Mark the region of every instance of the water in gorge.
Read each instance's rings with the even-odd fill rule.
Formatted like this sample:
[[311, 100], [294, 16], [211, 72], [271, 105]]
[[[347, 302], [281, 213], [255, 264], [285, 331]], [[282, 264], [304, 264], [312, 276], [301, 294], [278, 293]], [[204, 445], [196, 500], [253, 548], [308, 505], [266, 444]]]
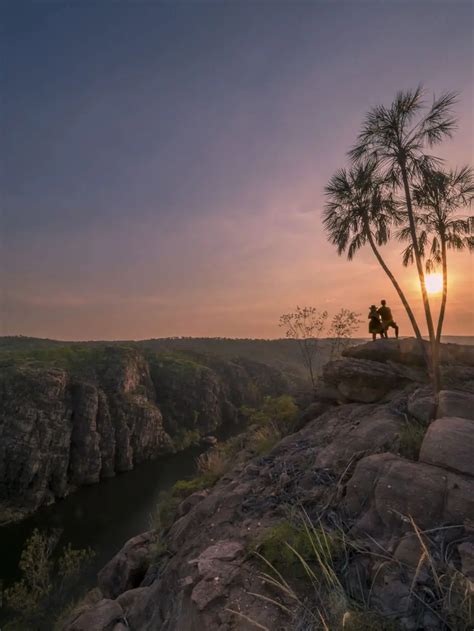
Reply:
[[132, 471], [123, 473], [94, 485], [82, 487], [68, 497], [38, 511], [30, 517], [20, 522], [10, 524], [0, 528], [0, 577], [5, 588], [18, 577], [18, 564], [24, 543], [36, 528], [43, 532], [58, 528], [62, 532], [58, 548], [69, 543], [75, 548], [92, 548], [95, 554], [94, 558], [80, 578], [80, 591], [95, 586], [97, 573], [123, 545], [128, 539], [150, 528], [150, 520], [158, 505], [160, 493], [171, 488], [177, 480], [192, 476], [196, 468], [195, 459], [205, 448], [196, 446], [178, 454], [162, 457], [154, 461], [142, 464]]

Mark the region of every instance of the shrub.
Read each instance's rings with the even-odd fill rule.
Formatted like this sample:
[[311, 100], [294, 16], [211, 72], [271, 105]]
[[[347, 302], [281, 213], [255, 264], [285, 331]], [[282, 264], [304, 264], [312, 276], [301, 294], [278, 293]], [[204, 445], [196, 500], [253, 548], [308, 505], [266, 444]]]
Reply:
[[13, 611], [17, 617], [10, 624], [11, 628], [32, 628], [42, 624], [49, 617], [51, 608], [63, 605], [65, 597], [73, 582], [81, 572], [86, 564], [93, 558], [94, 554], [91, 549], [75, 549], [69, 544], [65, 546], [59, 555], [55, 559], [54, 554], [58, 543], [60, 532], [56, 531], [49, 535], [42, 533], [35, 528], [30, 538], [26, 542], [20, 557], [19, 568], [22, 577], [10, 587], [5, 590], [4, 595], [7, 608]]
[[184, 499], [194, 493], [209, 487], [209, 482], [204, 476], [200, 476], [189, 480], [178, 480], [172, 488], [172, 495], [177, 498]]
[[201, 436], [198, 430], [187, 430], [179, 430], [173, 438], [173, 442], [174, 446], [177, 451], [183, 451], [187, 449], [192, 446], [198, 445], [201, 439]]
[[278, 397], [265, 397], [264, 401], [260, 408], [256, 409], [248, 408], [242, 408], [243, 413], [251, 424], [260, 425], [264, 425], [271, 422], [277, 424], [281, 431], [287, 432], [291, 430], [297, 418], [298, 409], [293, 399], [290, 395], [282, 395]]

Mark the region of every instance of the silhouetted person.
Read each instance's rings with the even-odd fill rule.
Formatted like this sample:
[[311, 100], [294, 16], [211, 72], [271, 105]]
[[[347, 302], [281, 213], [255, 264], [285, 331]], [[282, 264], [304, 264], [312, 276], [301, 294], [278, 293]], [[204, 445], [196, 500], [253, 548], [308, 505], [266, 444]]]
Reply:
[[371, 305], [368, 316], [369, 320], [369, 333], [371, 333], [374, 342], [378, 333], [382, 337], [384, 337], [384, 331], [382, 323], [376, 305]]
[[388, 338], [388, 328], [390, 327], [395, 329], [395, 337], [398, 338], [399, 334], [399, 327], [393, 319], [392, 313], [390, 308], [386, 304], [386, 300], [381, 300], [381, 306], [377, 312], [381, 319], [383, 329], [384, 337]]

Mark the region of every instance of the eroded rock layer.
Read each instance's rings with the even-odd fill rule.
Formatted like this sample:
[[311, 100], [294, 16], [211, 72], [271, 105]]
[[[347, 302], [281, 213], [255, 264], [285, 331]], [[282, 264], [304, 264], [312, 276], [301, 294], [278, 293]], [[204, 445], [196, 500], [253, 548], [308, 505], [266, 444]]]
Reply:
[[231, 362], [206, 358], [144, 354], [129, 348], [108, 347], [101, 350], [84, 352], [85, 359], [77, 352], [73, 362], [46, 362], [18, 361], [7, 363], [0, 368], [0, 522], [21, 517], [83, 485], [95, 483], [116, 473], [130, 470], [143, 461], [184, 448], [189, 444], [189, 435], [194, 440], [239, 419], [239, 410], [242, 405], [255, 405], [265, 394], [280, 394], [288, 389], [285, 380], [277, 370], [248, 360]]

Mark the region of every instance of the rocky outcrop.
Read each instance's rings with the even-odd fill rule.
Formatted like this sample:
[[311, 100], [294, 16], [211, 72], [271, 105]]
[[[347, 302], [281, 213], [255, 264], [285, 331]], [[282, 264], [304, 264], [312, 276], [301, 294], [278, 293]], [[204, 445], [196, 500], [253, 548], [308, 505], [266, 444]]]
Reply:
[[154, 530], [133, 537], [122, 549], [100, 572], [98, 576], [98, 585], [103, 595], [107, 598], [115, 598], [124, 592], [140, 585], [144, 577], [153, 557], [154, 548], [157, 542], [157, 534]]
[[0, 366], [0, 522], [19, 518], [83, 485], [95, 483], [118, 472], [128, 471], [145, 461], [188, 446], [187, 433], [195, 440], [240, 419], [239, 409], [243, 404], [253, 405], [265, 395], [286, 392], [288, 385], [277, 370], [254, 362], [237, 362], [212, 361], [202, 357], [162, 356], [114, 346], [101, 349], [80, 349], [54, 363], [16, 360]]
[[442, 390], [439, 394], [438, 411], [437, 409], [438, 417], [451, 416], [457, 416], [470, 419], [474, 421], [474, 394], [467, 392], [446, 390]]
[[432, 420], [435, 416], [437, 408], [434, 395], [432, 388], [428, 386], [428, 387], [417, 388], [408, 399], [407, 404], [407, 410], [415, 419], [423, 423], [427, 423]]
[[[418, 341], [414, 338], [406, 338], [397, 340], [390, 339], [388, 340], [381, 339], [373, 343], [362, 344], [350, 347], [344, 350], [342, 354], [346, 357], [369, 360], [386, 363], [391, 362], [409, 366], [423, 366], [424, 362], [424, 354]], [[442, 344], [440, 350], [440, 360], [441, 364], [453, 366], [463, 366], [474, 367], [474, 346], [466, 346], [449, 343], [447, 344]], [[429, 354], [429, 343], [424, 341], [424, 352]]]
[[366, 403], [370, 403], [380, 400], [390, 391], [397, 388], [404, 380], [396, 371], [382, 363], [370, 360], [352, 359], [339, 360], [328, 363], [323, 369], [323, 379], [325, 384], [336, 387], [342, 399]]
[[437, 527], [446, 524], [460, 524], [474, 516], [474, 479], [464, 477], [436, 466], [409, 461], [390, 453], [367, 456], [359, 462], [351, 479], [347, 485], [344, 506], [348, 514], [356, 518], [356, 528], [359, 533], [365, 533], [388, 542], [407, 532], [413, 532], [411, 519], [423, 530]]
[[[263, 579], [257, 558], [244, 552], [251, 550], [268, 530], [302, 509], [318, 528], [343, 529], [345, 538], [353, 542], [342, 564], [340, 582], [350, 599], [360, 599], [406, 630], [438, 631], [445, 628], [470, 628], [459, 626], [461, 603], [446, 614], [439, 611], [444, 601], [438, 590], [449, 576], [458, 581], [461, 570], [468, 576], [473, 567], [474, 473], [469, 457], [474, 431], [474, 423], [466, 418], [440, 418], [431, 424], [423, 440], [419, 460], [409, 460], [400, 453], [401, 435], [417, 416], [427, 425], [434, 411], [424, 412], [422, 400], [431, 406], [430, 391], [406, 376], [389, 380], [390, 387], [371, 387], [369, 375], [394, 376], [386, 354], [393, 358], [400, 349], [391, 349], [384, 341], [379, 362], [374, 350], [379, 344], [369, 345], [370, 358], [351, 358], [329, 367], [324, 373], [345, 403], [327, 408], [327, 402], [308, 411], [303, 428], [282, 440], [268, 455], [240, 462], [213, 488], [188, 497], [177, 510], [175, 522], [164, 535], [167, 552], [149, 566], [141, 584], [126, 590], [113, 601], [120, 606], [128, 629], [174, 631], [250, 629], [258, 627], [278, 631], [304, 627], [291, 597], [276, 607], [279, 591], [273, 591]], [[66, 626], [67, 631], [85, 629], [94, 619], [94, 605], [75, 620], [76, 627]], [[349, 383], [349, 375], [359, 380], [357, 389], [341, 389], [341, 384]], [[344, 617], [344, 628], [351, 629], [351, 616], [341, 610], [339, 621]], [[454, 603], [455, 583], [448, 583], [450, 600]], [[108, 568], [113, 567], [133, 543], [129, 543]], [[451, 351], [452, 356], [469, 358], [471, 354]], [[386, 628], [364, 624], [363, 616], [360, 628]], [[451, 616], [446, 627], [444, 615]], [[408, 367], [411, 359], [403, 356]]]
[[460, 473], [474, 476], [474, 425], [471, 420], [455, 417], [443, 417], [432, 423], [428, 429], [423, 441], [419, 457], [420, 461]]

